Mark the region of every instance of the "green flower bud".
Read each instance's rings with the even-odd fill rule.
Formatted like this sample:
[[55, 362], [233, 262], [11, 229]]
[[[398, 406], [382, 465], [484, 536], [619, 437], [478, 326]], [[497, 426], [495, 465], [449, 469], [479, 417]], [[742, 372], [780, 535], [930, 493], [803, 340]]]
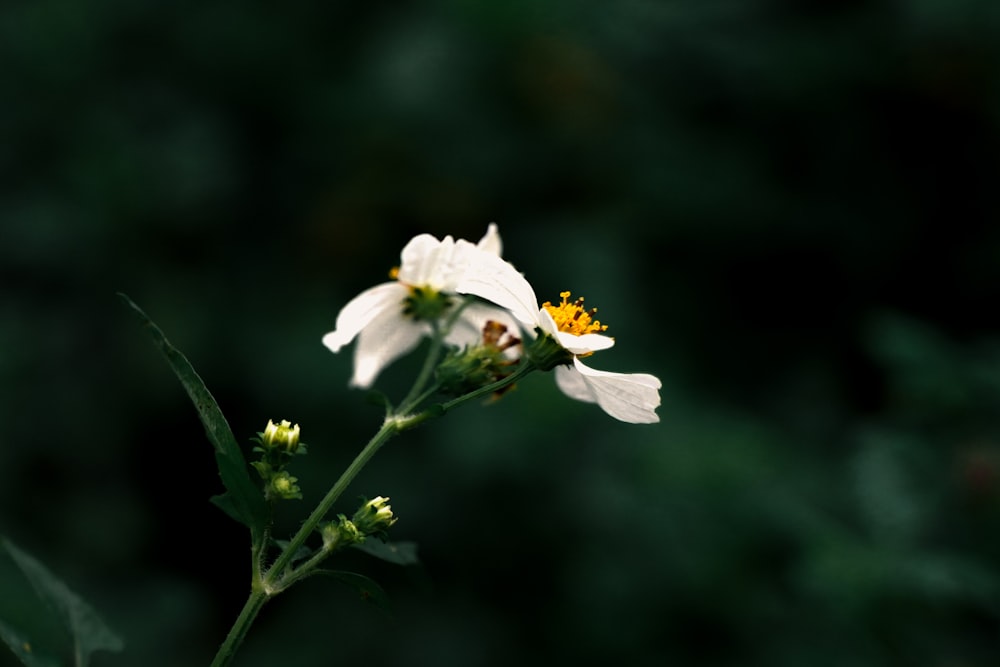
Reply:
[[468, 393], [500, 379], [510, 364], [499, 352], [485, 347], [476, 346], [459, 350], [453, 350], [438, 366], [435, 371], [442, 393], [456, 396]]
[[264, 432], [260, 434], [261, 444], [265, 450], [272, 449], [279, 449], [290, 454], [294, 454], [299, 447], [300, 428], [298, 424], [293, 426], [289, 421], [283, 420], [277, 425], [270, 419]]
[[272, 475], [268, 483], [267, 495], [271, 497], [275, 497], [286, 500], [293, 499], [302, 499], [302, 494], [300, 488], [296, 483], [297, 479], [285, 471], [280, 471]]
[[460, 349], [453, 349], [441, 362], [436, 369], [436, 378], [443, 393], [457, 396], [471, 392], [500, 380], [509, 375], [519, 360], [508, 357], [507, 351], [521, 345], [521, 340], [507, 332], [507, 326], [491, 320], [484, 325], [482, 335], [482, 343]]
[[366, 502], [358, 509], [353, 518], [353, 523], [364, 536], [383, 532], [395, 523], [398, 519], [394, 515], [388, 502], [389, 498], [380, 496]]
[[327, 551], [332, 551], [356, 543], [360, 543], [364, 541], [365, 537], [354, 523], [346, 518], [343, 514], [340, 514], [337, 521], [329, 523], [323, 526], [320, 532], [323, 540], [323, 548]]

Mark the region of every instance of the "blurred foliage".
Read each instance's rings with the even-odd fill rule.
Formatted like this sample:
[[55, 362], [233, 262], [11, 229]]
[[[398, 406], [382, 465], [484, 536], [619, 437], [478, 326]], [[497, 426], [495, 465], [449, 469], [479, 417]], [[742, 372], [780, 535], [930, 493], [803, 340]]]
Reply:
[[0, 609], [0, 639], [27, 667], [51, 667], [55, 665], [73, 665], [77, 667], [88, 667], [93, 651], [122, 651], [122, 640], [107, 628], [95, 612], [40, 563], [4, 539], [0, 537], [0, 581], [5, 592]]
[[[1000, 231], [996, 193], [1000, 140], [1000, 4], [987, 0], [792, 2], [785, 0], [671, 0], [363, 3], [73, 0], [10, 0], [0, 7], [0, 229], [0, 407], [5, 436], [0, 452], [0, 531], [48, 565], [126, 640], [124, 653], [94, 655], [97, 666], [206, 664], [246, 596], [248, 562], [244, 530], [207, 501], [221, 490], [202, 427], [166, 365], [113, 295], [127, 291], [191, 359], [242, 440], [277, 418], [301, 423], [311, 454], [295, 471], [310, 506], [378, 425], [379, 410], [347, 387], [351, 354], [331, 355], [318, 343], [350, 296], [385, 277], [406, 240], [420, 231], [478, 239], [491, 219], [499, 222], [507, 257], [526, 272], [543, 300], [567, 288], [599, 307], [619, 345], [593, 361], [602, 370], [654, 372], [664, 380], [662, 425], [634, 428], [561, 396], [549, 377], [532, 377], [493, 406], [467, 408], [399, 439], [381, 452], [347, 495], [390, 495], [399, 519], [392, 538], [418, 542], [424, 567], [402, 569], [365, 558], [342, 565], [374, 577], [390, 596], [391, 619], [332, 582], [312, 581], [266, 607], [238, 663], [320, 665], [364, 659], [373, 664], [498, 665], [530, 663], [737, 665], [997, 665], [1000, 477]], [[390, 368], [381, 387], [398, 397], [414, 363]], [[278, 519], [293, 530], [298, 509]]]

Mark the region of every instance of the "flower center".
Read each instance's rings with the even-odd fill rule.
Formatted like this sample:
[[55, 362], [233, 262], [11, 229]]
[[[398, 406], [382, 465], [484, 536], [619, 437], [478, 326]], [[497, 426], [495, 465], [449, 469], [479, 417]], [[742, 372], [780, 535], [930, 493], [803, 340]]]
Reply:
[[423, 287], [409, 286], [409, 294], [403, 301], [403, 314], [419, 321], [431, 321], [439, 319], [452, 305], [452, 300], [448, 296], [429, 287]]
[[580, 335], [603, 332], [607, 329], [607, 325], [603, 325], [600, 321], [594, 318], [597, 308], [587, 310], [583, 307], [584, 297], [578, 297], [574, 302], [568, 302], [571, 292], [565, 291], [560, 293], [562, 299], [561, 303], [554, 305], [550, 302], [543, 303], [543, 308], [550, 313], [560, 331], [576, 335]]

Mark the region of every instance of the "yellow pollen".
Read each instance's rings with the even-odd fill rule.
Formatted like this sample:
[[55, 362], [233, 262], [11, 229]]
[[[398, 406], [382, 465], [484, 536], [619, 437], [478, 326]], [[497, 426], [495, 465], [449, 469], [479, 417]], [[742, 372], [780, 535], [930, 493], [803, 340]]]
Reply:
[[583, 306], [584, 298], [579, 296], [574, 302], [568, 302], [571, 292], [566, 291], [559, 293], [562, 300], [560, 304], [554, 305], [550, 302], [543, 303], [543, 307], [550, 313], [560, 331], [578, 335], [603, 332], [607, 329], [607, 325], [603, 325], [599, 320], [593, 318], [598, 309], [585, 310]]
[[398, 267], [392, 267], [389, 272], [389, 277], [394, 280], [398, 279], [398, 275], [400, 270], [400, 267], [396, 266]]

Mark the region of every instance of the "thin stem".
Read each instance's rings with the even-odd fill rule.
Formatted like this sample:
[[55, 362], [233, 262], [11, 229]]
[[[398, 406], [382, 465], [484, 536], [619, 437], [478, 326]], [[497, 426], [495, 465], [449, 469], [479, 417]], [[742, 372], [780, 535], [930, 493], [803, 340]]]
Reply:
[[288, 574], [283, 578], [282, 585], [283, 590], [289, 588], [290, 586], [311, 573], [319, 564], [333, 553], [333, 549], [329, 549], [325, 547], [316, 552], [306, 561], [292, 570], [292, 572]]
[[467, 298], [459, 303], [441, 325], [436, 321], [431, 321], [432, 333], [430, 345], [427, 355], [416, 380], [407, 395], [401, 402], [396, 414], [405, 414], [411, 411], [437, 388], [423, 392], [424, 387], [435, 369], [446, 337], [463, 311], [472, 303], [473, 299]]
[[400, 402], [397, 414], [403, 414], [413, 409], [418, 404], [421, 392], [435, 369], [443, 344], [443, 333], [436, 323], [432, 322], [433, 331], [428, 352], [417, 378], [405, 398]]
[[[411, 390], [412, 396], [401, 406], [400, 410], [388, 415], [383, 424], [310, 514], [268, 570], [261, 575], [261, 558], [267, 547], [268, 531], [264, 532], [261, 543], [252, 546], [253, 574], [251, 594], [211, 663], [211, 667], [224, 667], [229, 664], [264, 604], [270, 599], [315, 569], [328, 554], [321, 551], [299, 567], [288, 572], [293, 558], [327, 514], [340, 496], [380, 448], [394, 435], [417, 426], [428, 419], [441, 415], [466, 402], [505, 388], [537, 368], [529, 361], [524, 360], [513, 373], [500, 380], [457, 398], [413, 415], [405, 412], [426, 399], [433, 389], [423, 393]], [[443, 340], [437, 335], [428, 358], [434, 362], [426, 366], [431, 369], [415, 388], [421, 387], [428, 380]]]
[[230, 664], [237, 649], [241, 644], [258, 613], [270, 596], [261, 588], [254, 586], [248, 599], [212, 662], [210, 667], [223, 667]]
[[270, 538], [270, 531], [267, 527], [263, 532], [261, 538], [252, 545], [251, 554], [252, 581], [259, 581], [261, 576], [262, 566], [262, 556], [266, 551], [267, 544]]
[[[440, 389], [440, 383], [436, 382], [422, 393], [409, 401], [409, 404], [404, 404], [400, 406], [399, 415], [404, 415], [408, 412], [412, 411], [412, 409], [420, 405], [428, 398], [434, 395]], [[407, 408], [407, 410], [403, 410], [403, 408]]]
[[[253, 550], [254, 572], [251, 594], [213, 660], [210, 667], [222, 667], [229, 664], [260, 610], [266, 602], [286, 588], [291, 581], [283, 581], [284, 574], [292, 559], [347, 487], [371, 458], [386, 441], [401, 430], [398, 420], [387, 419], [308, 517], [268, 571], [261, 576], [259, 572], [259, 558], [266, 548], [266, 544], [256, 545]], [[299, 577], [292, 577], [292, 582]]]
[[513, 373], [495, 382], [477, 389], [469, 393], [441, 404], [441, 414], [442, 414], [464, 403], [482, 396], [495, 392], [508, 386], [514, 383], [536, 369], [536, 368], [530, 361], [524, 360]]
[[330, 510], [338, 498], [383, 444], [401, 430], [397, 420], [390, 418], [385, 421], [379, 430], [347, 468], [304, 522], [263, 578], [264, 588], [274, 594], [285, 588], [281, 580], [285, 570], [294, 556]]
[[267, 552], [268, 545], [270, 541], [273, 523], [274, 505], [273, 501], [268, 501], [268, 519], [259, 535], [254, 537], [251, 550], [251, 581], [254, 582], [260, 581], [263, 569], [263, 559]]

